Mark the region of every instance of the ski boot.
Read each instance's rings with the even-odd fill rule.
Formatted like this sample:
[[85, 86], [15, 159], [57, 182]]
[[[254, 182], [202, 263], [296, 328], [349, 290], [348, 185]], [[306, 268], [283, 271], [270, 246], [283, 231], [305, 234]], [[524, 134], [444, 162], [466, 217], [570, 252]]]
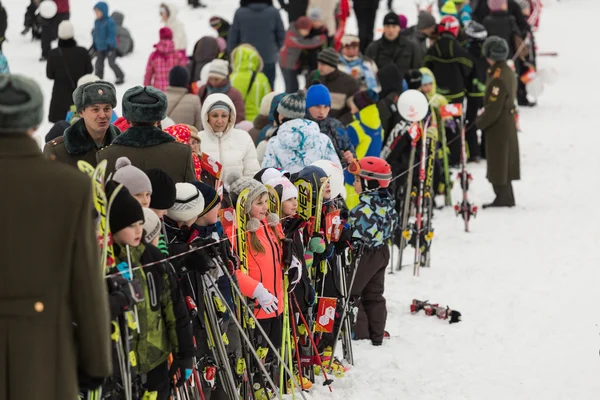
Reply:
[[426, 306], [429, 306], [429, 304], [427, 300], [426, 301], [422, 301], [415, 299], [413, 299], [412, 303], [410, 306], [410, 312], [414, 314], [420, 311], [425, 309]]
[[338, 378], [342, 378], [347, 370], [345, 366], [336, 358], [332, 356], [332, 350], [331, 346], [325, 347], [325, 349], [321, 357], [323, 367], [330, 371]]
[[[302, 376], [302, 385], [301, 383], [302, 390], [307, 391], [311, 389], [313, 385], [311, 381], [307, 378], [304, 376]], [[296, 387], [290, 378], [287, 382], [287, 386], [288, 392], [290, 392]], [[296, 382], [300, 385], [299, 382], [299, 375], [295, 375]]]

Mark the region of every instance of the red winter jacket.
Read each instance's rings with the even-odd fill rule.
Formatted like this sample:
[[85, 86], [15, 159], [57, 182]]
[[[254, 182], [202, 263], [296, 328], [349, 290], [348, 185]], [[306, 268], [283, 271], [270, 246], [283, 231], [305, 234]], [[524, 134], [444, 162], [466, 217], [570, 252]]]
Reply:
[[[259, 282], [263, 284], [264, 288], [277, 297], [278, 301], [278, 310], [277, 315], [280, 315], [283, 311], [284, 302], [282, 248], [279, 240], [273, 230], [276, 228], [282, 238], [284, 236], [280, 223], [274, 228], [269, 227], [265, 221], [261, 221], [261, 226], [256, 233], [258, 238], [265, 250], [265, 253], [261, 253], [253, 249], [251, 245], [248, 246], [248, 275], [244, 274], [241, 270], [236, 270], [236, 276], [239, 284], [240, 290], [244, 296], [251, 298]], [[259, 307], [256, 307], [254, 312], [257, 319], [265, 319], [274, 317], [274, 314], [267, 314]], [[249, 232], [247, 239], [249, 244], [251, 235]], [[258, 301], [254, 304], [258, 306]]]
[[69, 0], [54, 0], [57, 6], [57, 14], [64, 13], [68, 13], [70, 10], [69, 4]]
[[152, 86], [165, 92], [169, 82], [169, 71], [175, 66], [186, 66], [188, 60], [183, 53], [174, 49], [174, 41], [163, 39], [157, 44], [153, 46], [157, 49], [150, 55], [147, 65], [144, 80], [144, 86]]

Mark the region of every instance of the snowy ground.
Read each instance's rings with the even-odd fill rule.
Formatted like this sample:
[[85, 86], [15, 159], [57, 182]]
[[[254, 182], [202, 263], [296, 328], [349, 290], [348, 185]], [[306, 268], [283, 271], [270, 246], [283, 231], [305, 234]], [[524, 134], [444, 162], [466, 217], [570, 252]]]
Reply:
[[[356, 366], [345, 378], [334, 382], [332, 395], [323, 387], [306, 396], [312, 399], [362, 400], [376, 394], [381, 399], [600, 399], [599, 319], [596, 307], [600, 302], [600, 257], [595, 247], [600, 239], [599, 212], [594, 202], [600, 164], [595, 153], [600, 147], [600, 139], [593, 123], [598, 104], [589, 100], [600, 88], [600, 79], [592, 68], [600, 58], [586, 39], [595, 37], [600, 3], [592, 0], [564, 0], [560, 2], [548, 1], [542, 17], [542, 28], [537, 37], [540, 51], [559, 51], [559, 58], [539, 58], [540, 68], [555, 68], [560, 74], [558, 82], [546, 88], [538, 108], [521, 110], [522, 131], [520, 135], [522, 180], [514, 185], [518, 207], [510, 210], [482, 210], [472, 225], [472, 233], [464, 234], [462, 222], [449, 209], [436, 213], [432, 268], [422, 270], [420, 278], [414, 278], [409, 267], [387, 279], [388, 327], [393, 337], [378, 349], [367, 343], [355, 343]], [[126, 73], [126, 85], [119, 88], [119, 99], [126, 88], [142, 82], [146, 59], [158, 37], [158, 0], [129, 0], [109, 3], [125, 14], [125, 25], [131, 29], [136, 43], [136, 54], [119, 61]], [[45, 65], [37, 61], [40, 55], [39, 42], [31, 43], [19, 35], [25, 6], [22, 0], [4, 0], [9, 14], [9, 29], [5, 52], [13, 72], [33, 76], [49, 96], [52, 83], [45, 78]], [[230, 19], [238, 2], [233, 0], [205, 0], [211, 7], [206, 10], [185, 11], [182, 16], [187, 28], [190, 52], [197, 38], [212, 32], [208, 24], [209, 16], [217, 14]], [[451, 326], [441, 320], [408, 313], [412, 298], [447, 304], [462, 312], [463, 322]], [[92, 0], [71, 0], [77, 42], [85, 46], [91, 45], [90, 32], [94, 17]], [[471, 194], [478, 205], [490, 201], [494, 195], [485, 178], [485, 163], [469, 167], [474, 176]], [[412, 24], [416, 18], [412, 2], [397, 1], [397, 11], [406, 12]], [[44, 123], [40, 131], [41, 138], [48, 131], [49, 125]], [[107, 79], [114, 80], [111, 70], [107, 67]], [[179, 0], [175, 3], [184, 9], [185, 1]], [[413, 256], [407, 249], [405, 261]]]

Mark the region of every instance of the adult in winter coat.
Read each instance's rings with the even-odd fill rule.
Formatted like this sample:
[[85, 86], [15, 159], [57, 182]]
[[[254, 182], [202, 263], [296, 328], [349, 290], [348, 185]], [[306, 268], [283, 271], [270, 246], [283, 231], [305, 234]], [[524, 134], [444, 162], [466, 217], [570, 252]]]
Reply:
[[173, 34], [170, 28], [164, 27], [159, 30], [160, 42], [154, 45], [155, 49], [150, 55], [147, 63], [144, 81], [144, 86], [153, 86], [160, 90], [165, 91], [168, 85], [168, 79], [170, 70], [175, 66], [185, 66], [187, 63], [187, 57], [183, 54], [175, 50], [173, 39]]
[[340, 54], [340, 62], [337, 69], [350, 75], [359, 82], [362, 90], [370, 89], [379, 92], [380, 88], [376, 77], [378, 69], [374, 61], [362, 55], [359, 50], [360, 44], [360, 40], [358, 36], [350, 35], [345, 35], [342, 39], [342, 48]]
[[418, 44], [421, 54], [426, 54], [428, 47], [428, 40], [435, 34], [437, 27], [437, 23], [432, 14], [424, 10], [419, 12], [417, 24], [401, 31], [400, 35], [409, 38]]
[[227, 61], [223, 60], [213, 60], [208, 66], [209, 70], [207, 83], [201, 86], [198, 90], [198, 96], [201, 102], [204, 103], [209, 95], [217, 93], [225, 94], [230, 98], [234, 105], [236, 110], [235, 125], [246, 119], [246, 111], [243, 97], [239, 90], [232, 86], [229, 77], [229, 65]]
[[190, 81], [195, 82], [201, 80], [201, 72], [205, 65], [209, 63], [214, 59], [219, 58], [220, 50], [216, 38], [209, 36], [204, 36], [196, 42], [192, 56], [188, 64], [188, 70], [190, 74]]
[[506, 62], [509, 55], [509, 45], [504, 39], [492, 36], [486, 39], [483, 46], [483, 53], [491, 66], [486, 85], [486, 91], [484, 99], [484, 111], [476, 120], [476, 125], [486, 133], [487, 178], [493, 186], [496, 197], [492, 203], [483, 205], [483, 207], [511, 207], [515, 205], [515, 201], [511, 181], [520, 179], [520, 170], [519, 147], [515, 117], [515, 107], [514, 103], [517, 84], [515, 75]]
[[298, 81], [298, 76], [301, 71], [302, 67], [300, 60], [302, 54], [305, 50], [321, 48], [326, 42], [328, 38], [324, 35], [310, 36], [311, 23], [308, 17], [303, 16], [299, 18], [291, 25], [286, 34], [284, 45], [281, 49], [280, 54], [280, 65], [286, 88], [286, 93], [293, 93], [297, 92], [299, 88]]
[[261, 168], [271, 168], [282, 169], [293, 173], [297, 172], [316, 161], [323, 160], [329, 160], [341, 166], [338, 156], [330, 139], [325, 134], [321, 133], [319, 127], [315, 122], [305, 119], [306, 109], [305, 99], [296, 93], [286, 95], [281, 101], [277, 107], [279, 127], [277, 134], [268, 141]]
[[181, 66], [174, 66], [169, 73], [169, 85], [166, 90], [168, 103], [167, 116], [172, 119], [177, 124], [187, 124], [195, 127], [199, 130], [202, 130], [201, 103], [199, 97], [190, 93], [188, 89], [189, 75], [187, 69]]
[[271, 91], [271, 87], [268, 77], [262, 72], [264, 67], [263, 60], [255, 48], [248, 44], [244, 44], [237, 47], [231, 54], [232, 66], [232, 72], [230, 76], [231, 85], [239, 91], [242, 95], [245, 107], [245, 119], [249, 120], [253, 120], [258, 113], [262, 99], [265, 95]]
[[87, 49], [78, 46], [74, 39], [73, 24], [69, 21], [64, 21], [59, 25], [58, 38], [59, 36], [58, 47], [49, 52], [46, 68], [46, 74], [49, 79], [54, 80], [48, 120], [53, 123], [64, 120], [72, 104], [72, 94], [76, 87], [77, 81], [84, 75], [92, 73], [93, 69]]
[[[102, 384], [104, 378], [110, 376], [112, 367], [111, 356], [108, 303], [104, 279], [99, 272], [97, 243], [94, 230], [92, 190], [89, 178], [65, 165], [49, 162], [42, 157], [38, 145], [31, 137], [43, 119], [43, 101], [41, 89], [30, 79], [16, 75], [0, 75], [0, 96], [3, 100], [0, 110], [0, 180], [16, 191], [9, 196], [0, 196], [0, 208], [19, 214], [19, 218], [3, 218], [2, 250], [4, 267], [0, 269], [2, 316], [0, 320], [0, 361], [3, 367], [0, 373], [1, 397], [5, 400], [32, 399], [60, 400], [77, 398], [78, 388], [93, 390]], [[32, 226], [45, 239], [36, 241], [34, 252], [31, 241], [22, 239], [31, 236]], [[27, 274], [21, 269], [10, 266], [27, 265]]]
[[209, 96], [203, 104], [202, 113], [204, 130], [199, 133], [202, 151], [210, 156], [222, 165], [222, 176], [235, 172], [247, 176], [253, 176], [260, 168], [257, 159], [255, 146], [250, 136], [247, 132], [234, 128], [236, 117], [236, 108], [230, 98], [226, 94], [216, 93]]
[[107, 175], [115, 171], [116, 160], [120, 157], [128, 157], [132, 164], [142, 170], [157, 168], [161, 169], [166, 173], [176, 182], [188, 182], [196, 180], [193, 166], [191, 146], [177, 143], [174, 138], [157, 127], [166, 116], [167, 106], [167, 97], [162, 91], [150, 86], [143, 87], [137, 86], [126, 91], [123, 97], [123, 115], [131, 124], [130, 128], [113, 141], [112, 145], [98, 152], [96, 157], [98, 162], [108, 160]]
[[122, 57], [133, 52], [134, 46], [134, 42], [132, 38], [129, 30], [123, 26], [124, 16], [121, 12], [116, 12], [116, 11], [111, 14], [111, 18], [112, 18], [116, 25], [117, 45], [117, 55]]
[[[492, 0], [488, 2], [490, 13], [483, 19], [482, 24], [485, 28], [489, 36], [497, 36], [503, 38], [509, 45], [509, 58], [513, 58], [520, 46], [524, 38], [523, 33], [528, 31], [520, 29], [515, 16], [508, 11], [508, 4], [507, 0]], [[519, 56], [525, 55], [525, 49], [521, 47]], [[520, 7], [517, 6], [521, 15]]]
[[[243, 6], [236, 11], [232, 25], [230, 29], [228, 40], [228, 50], [234, 59], [233, 52], [240, 44], [248, 44], [254, 47], [258, 52], [264, 64], [262, 71], [267, 76], [270, 87], [274, 87], [276, 71], [276, 64], [278, 60], [279, 50], [284, 45], [285, 33], [285, 29], [279, 11], [272, 6], [272, 0], [249, 0]], [[257, 107], [261, 103], [258, 100]]]
[[308, 87], [315, 81], [318, 81], [328, 88], [331, 95], [331, 110], [329, 116], [337, 119], [345, 125], [349, 124], [352, 120], [352, 115], [350, 111], [350, 102], [352, 98], [360, 89], [359, 82], [351, 76], [343, 72], [338, 70], [339, 56], [332, 48], [327, 48], [320, 53], [318, 57], [318, 69], [310, 73], [306, 80]]
[[114, 107], [117, 105], [116, 92], [114, 87], [111, 83], [103, 81], [94, 81], [79, 86], [73, 93], [73, 101], [77, 112], [80, 118], [59, 137], [46, 144], [43, 152], [45, 157], [51, 160], [56, 160], [77, 167], [78, 160], [83, 160], [95, 166], [96, 162], [96, 153], [102, 148], [111, 144], [120, 133], [119, 129], [110, 123]]
[[93, 47], [96, 51], [97, 57], [95, 65], [95, 74], [102, 80], [104, 76], [104, 65], [105, 59], [108, 59], [109, 66], [115, 74], [117, 79], [116, 83], [121, 85], [124, 81], [124, 75], [122, 71], [116, 63], [117, 51], [117, 42], [116, 25], [113, 19], [109, 15], [109, 9], [107, 4], [101, 1], [96, 4], [94, 8], [96, 15], [96, 19], [93, 34]]
[[358, 28], [358, 35], [360, 39], [360, 52], [364, 54], [369, 44], [373, 42], [375, 27], [375, 23], [379, 2], [379, 0], [354, 0], [353, 3], [355, 14], [357, 18]]
[[397, 65], [402, 74], [411, 69], [415, 69], [420, 67], [422, 62], [422, 54], [417, 44], [411, 40], [400, 35], [400, 21], [397, 14], [390, 12], [385, 17], [383, 22], [384, 26], [384, 35], [378, 40], [371, 43], [366, 50], [365, 55], [373, 59], [380, 69], [388, 64], [393, 63]]
[[42, 56], [41, 61], [46, 59], [51, 48], [51, 42], [57, 38], [58, 32], [58, 26], [61, 22], [69, 19], [70, 15], [70, 11], [69, 0], [54, 0], [56, 7], [56, 15], [50, 19], [46, 19], [38, 15], [39, 19], [41, 22], [41, 44]]
[[160, 8], [160, 12], [161, 18], [166, 27], [170, 28], [173, 34], [173, 39], [175, 50], [183, 53], [185, 57], [187, 50], [187, 36], [184, 25], [178, 18], [178, 10], [174, 5], [167, 3], [161, 3]]

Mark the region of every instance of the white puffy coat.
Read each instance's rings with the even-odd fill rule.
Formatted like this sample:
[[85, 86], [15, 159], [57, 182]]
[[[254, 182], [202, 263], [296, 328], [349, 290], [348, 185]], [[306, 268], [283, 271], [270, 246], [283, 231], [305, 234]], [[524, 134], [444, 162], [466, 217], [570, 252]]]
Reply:
[[[236, 118], [236, 110], [234, 105], [230, 98], [223, 94], [216, 93], [208, 96], [205, 101], [202, 108], [202, 122], [205, 129], [198, 134], [201, 140], [201, 152], [206, 153], [220, 162], [223, 167], [222, 172], [223, 178], [230, 173], [236, 171], [243, 175], [251, 177], [261, 169], [257, 159], [256, 148], [249, 134], [245, 131], [233, 128]], [[230, 121], [226, 128], [225, 132], [214, 132], [208, 121], [208, 115], [210, 108], [218, 101], [225, 102], [231, 108]]]

